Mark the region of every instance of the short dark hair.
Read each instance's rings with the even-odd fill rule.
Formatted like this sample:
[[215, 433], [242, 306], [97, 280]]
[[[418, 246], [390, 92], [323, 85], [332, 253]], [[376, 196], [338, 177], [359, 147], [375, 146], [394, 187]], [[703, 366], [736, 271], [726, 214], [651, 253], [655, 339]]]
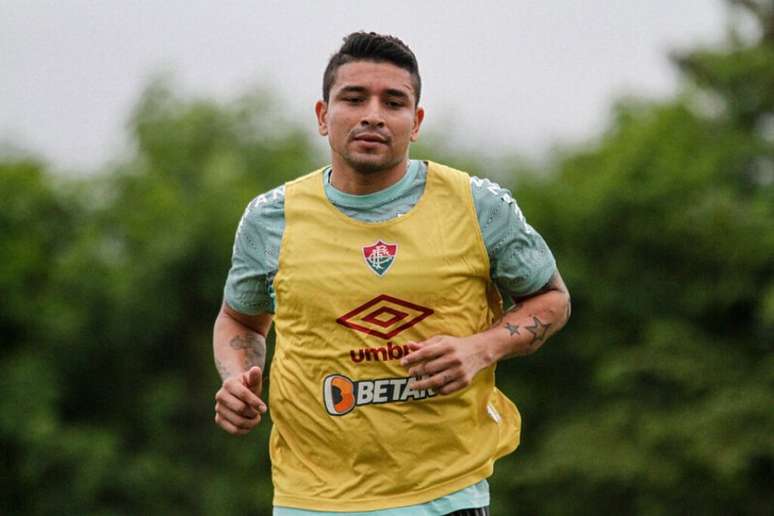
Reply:
[[343, 45], [336, 53], [332, 55], [328, 63], [323, 76], [323, 100], [328, 103], [331, 87], [335, 81], [337, 69], [341, 66], [350, 62], [359, 61], [388, 62], [408, 71], [411, 75], [416, 98], [416, 105], [418, 105], [421, 91], [421, 80], [416, 57], [409, 47], [397, 37], [369, 32], [360, 31], [352, 33], [345, 37]]

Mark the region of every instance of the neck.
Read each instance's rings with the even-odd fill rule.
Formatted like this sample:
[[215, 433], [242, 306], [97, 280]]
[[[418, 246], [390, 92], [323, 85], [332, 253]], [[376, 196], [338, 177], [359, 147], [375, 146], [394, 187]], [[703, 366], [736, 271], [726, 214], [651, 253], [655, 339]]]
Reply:
[[354, 195], [364, 195], [376, 192], [384, 189], [398, 182], [406, 173], [408, 166], [408, 157], [404, 158], [400, 163], [388, 169], [366, 173], [359, 172], [347, 164], [333, 158], [332, 170], [330, 178], [330, 182], [337, 190]]

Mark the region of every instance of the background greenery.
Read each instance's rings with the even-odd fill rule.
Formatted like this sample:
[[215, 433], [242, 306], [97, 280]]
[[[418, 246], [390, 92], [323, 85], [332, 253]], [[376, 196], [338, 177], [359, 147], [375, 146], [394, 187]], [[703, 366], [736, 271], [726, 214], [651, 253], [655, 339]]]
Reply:
[[[772, 514], [774, 475], [774, 8], [770, 2], [741, 2], [758, 21], [759, 36], [753, 41], [731, 35], [722, 48], [702, 48], [672, 56], [686, 84], [675, 98], [659, 102], [623, 98], [612, 109], [609, 126], [595, 140], [577, 148], [559, 149], [549, 165], [532, 166], [507, 158], [495, 178], [513, 188], [521, 207], [550, 244], [573, 296], [573, 317], [567, 328], [536, 355], [500, 364], [497, 383], [519, 404], [525, 419], [522, 448], [497, 464], [491, 483], [496, 514]], [[253, 196], [315, 167], [323, 160], [301, 128], [277, 121], [278, 104], [263, 92], [225, 104], [177, 96], [166, 81], [155, 81], [143, 93], [131, 117], [132, 155], [103, 174], [80, 179], [62, 177], [44, 160], [26, 157], [0, 157], [0, 438], [1, 514], [270, 514], [271, 498], [266, 425], [250, 437], [234, 439], [213, 424], [213, 394], [220, 384], [211, 359], [211, 328], [220, 300], [235, 228], [244, 206]], [[431, 139], [412, 150], [414, 157], [444, 161], [482, 175], [475, 156], [458, 155]]]

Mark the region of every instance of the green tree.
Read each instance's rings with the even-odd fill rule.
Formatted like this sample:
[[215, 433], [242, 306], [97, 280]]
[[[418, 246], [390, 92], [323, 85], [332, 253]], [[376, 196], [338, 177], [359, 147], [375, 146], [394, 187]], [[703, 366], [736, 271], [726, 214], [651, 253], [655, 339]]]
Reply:
[[774, 13], [761, 5], [757, 13], [765, 30], [754, 44], [733, 43], [727, 48], [697, 50], [674, 57], [690, 85], [678, 99], [665, 102], [619, 101], [610, 127], [595, 145], [560, 156], [547, 177], [522, 184], [517, 197], [553, 247], [573, 296], [574, 314], [567, 329], [533, 358], [501, 365], [498, 378], [506, 380], [527, 415], [522, 456], [494, 478], [498, 505], [511, 505], [526, 514], [596, 514], [602, 510], [620, 514], [769, 514], [772, 502], [770, 486], [774, 473], [774, 360], [771, 353], [774, 340], [774, 151], [770, 124], [774, 113], [774, 42], [771, 30]]
[[172, 93], [168, 80], [156, 80], [147, 88], [130, 119], [135, 150], [128, 159], [97, 177], [53, 187], [58, 181], [36, 163], [10, 163], [1, 169], [3, 247], [0, 280], [5, 294], [0, 319], [5, 345], [2, 364], [3, 402], [0, 430], [8, 454], [2, 468], [13, 482], [3, 483], [5, 512], [31, 514], [240, 514], [269, 511], [271, 492], [266, 444], [268, 424], [253, 437], [239, 441], [218, 430], [212, 421], [215, 391], [219, 383], [211, 358], [211, 331], [228, 267], [234, 232], [245, 205], [254, 196], [312, 167], [314, 152], [305, 135], [279, 118], [272, 99], [260, 92], [223, 106], [204, 100], [182, 100]]

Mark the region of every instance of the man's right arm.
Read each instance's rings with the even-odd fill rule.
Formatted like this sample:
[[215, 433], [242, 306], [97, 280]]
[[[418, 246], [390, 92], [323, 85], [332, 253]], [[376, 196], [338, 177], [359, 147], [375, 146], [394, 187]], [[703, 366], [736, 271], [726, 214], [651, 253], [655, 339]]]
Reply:
[[271, 314], [263, 313], [255, 315], [247, 315], [234, 310], [224, 302], [216, 319], [213, 332], [213, 349], [215, 364], [223, 382], [215, 397], [215, 422], [226, 431], [234, 435], [245, 435], [260, 422], [262, 414], [266, 412], [266, 405], [260, 397], [262, 393], [262, 378], [266, 352], [265, 339], [272, 322]]
[[252, 199], [241, 218], [235, 237], [231, 265], [224, 290], [224, 301], [215, 322], [213, 344], [215, 364], [222, 380], [222, 385], [216, 394], [215, 419], [217, 424], [230, 433], [239, 435], [246, 433], [259, 423], [266, 406], [260, 398], [263, 371], [266, 353], [265, 339], [270, 327], [274, 308], [273, 292], [271, 282], [277, 268], [277, 259], [284, 226], [284, 186]]

